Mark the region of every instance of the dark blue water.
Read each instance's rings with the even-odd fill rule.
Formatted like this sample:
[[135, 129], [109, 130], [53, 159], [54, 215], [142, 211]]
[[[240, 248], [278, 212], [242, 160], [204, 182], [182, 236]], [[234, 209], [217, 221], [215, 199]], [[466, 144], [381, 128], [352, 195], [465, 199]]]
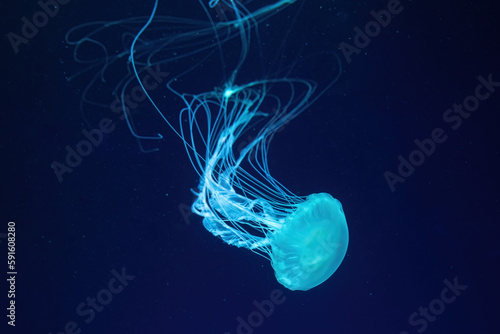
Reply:
[[[278, 133], [270, 146], [269, 161], [272, 174], [297, 195], [326, 191], [342, 202], [350, 231], [350, 243], [346, 258], [336, 273], [323, 284], [307, 292], [291, 292], [277, 282], [269, 262], [244, 249], [228, 246], [202, 228], [201, 219], [188, 211], [198, 179], [179, 140], [144, 101], [138, 108], [145, 116], [137, 121], [143, 133], [163, 132], [165, 140], [145, 144], [160, 151], [144, 155], [120, 115], [102, 107], [86, 105], [83, 114], [79, 106], [90, 76], [66, 80], [86, 67], [73, 59], [73, 48], [64, 41], [67, 30], [90, 21], [109, 21], [150, 14], [153, 2], [73, 0], [63, 4], [33, 31], [25, 43], [12, 38], [22, 36], [23, 16], [30, 22], [41, 7], [34, 1], [5, 2], [0, 5], [2, 38], [1, 57], [1, 188], [0, 240], [2, 333], [355, 333], [498, 333], [500, 240], [499, 235], [500, 49], [496, 7], [492, 1], [418, 1], [384, 2], [300, 1], [269, 20], [271, 25], [262, 29], [262, 42], [278, 40], [295, 23], [288, 45], [320, 44], [323, 52], [336, 52], [342, 60], [342, 76], [314, 105]], [[16, 223], [15, 327], [8, 325], [8, 298], [7, 231], [9, 220]], [[73, 160], [75, 167], [57, 176], [52, 167], [55, 162], [64, 164], [67, 155], [104, 119], [114, 122], [100, 124], [106, 132], [85, 158]], [[159, 14], [203, 18], [198, 1], [160, 1]], [[214, 80], [219, 68], [208, 68], [191, 84], [193, 88]], [[377, 26], [371, 13], [389, 8], [398, 13]], [[114, 99], [105, 83], [93, 96], [111, 104]], [[112, 86], [128, 69], [113, 68], [106, 80]], [[130, 39], [117, 34], [110, 49], [130, 45]], [[309, 64], [312, 78], [321, 77], [321, 63]], [[356, 26], [363, 32], [368, 24], [372, 38], [356, 37]], [[179, 100], [168, 101], [163, 106], [175, 115]], [[99, 54], [99, 50], [90, 48], [86, 55]], [[250, 61], [265, 65], [267, 61], [254, 58]], [[283, 58], [284, 67], [294, 61]]]

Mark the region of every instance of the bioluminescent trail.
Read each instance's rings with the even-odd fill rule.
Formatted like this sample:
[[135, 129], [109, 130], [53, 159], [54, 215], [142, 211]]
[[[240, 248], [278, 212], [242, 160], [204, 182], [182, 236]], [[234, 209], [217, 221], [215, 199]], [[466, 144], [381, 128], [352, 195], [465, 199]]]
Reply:
[[[161, 134], [149, 135], [142, 133], [127, 102], [127, 90], [134, 82], [140, 85], [144, 99], [149, 101], [159, 116], [182, 140], [191, 163], [200, 178], [192, 211], [202, 217], [204, 227], [227, 244], [246, 248], [270, 260], [278, 281], [290, 290], [308, 290], [327, 280], [340, 266], [348, 248], [348, 229], [341, 203], [326, 192], [298, 197], [270, 174], [268, 155], [271, 140], [278, 130], [312, 105], [337, 79], [341, 72], [339, 59], [335, 54], [322, 51], [304, 55], [304, 50], [286, 45], [294, 38], [286, 29], [275, 28], [274, 20], [287, 13], [282, 26], [290, 27], [302, 5], [296, 0], [264, 1], [224, 0], [184, 1], [185, 6], [198, 5], [203, 15], [191, 19], [157, 15], [158, 0], [150, 16], [110, 22], [96, 22], [76, 27], [67, 33], [67, 42], [75, 46], [75, 59], [97, 69], [97, 73], [84, 93], [84, 102], [92, 104], [91, 89], [96, 82], [105, 80], [106, 74], [114, 64], [121, 61], [127, 64], [128, 74], [115, 87], [112, 95], [120, 98], [128, 126], [143, 148], [146, 142], [165, 137]], [[157, 66], [173, 72], [160, 88], [148, 88], [143, 74]], [[112, 54], [109, 43], [101, 42], [100, 35], [113, 28], [122, 29], [121, 37], [110, 43], [130, 46]], [[330, 71], [320, 71], [328, 78], [320, 82], [310, 79], [304, 67], [327, 63]], [[83, 59], [81, 48], [87, 45], [102, 53], [101, 61]], [[215, 20], [213, 9], [224, 5], [224, 20]]]

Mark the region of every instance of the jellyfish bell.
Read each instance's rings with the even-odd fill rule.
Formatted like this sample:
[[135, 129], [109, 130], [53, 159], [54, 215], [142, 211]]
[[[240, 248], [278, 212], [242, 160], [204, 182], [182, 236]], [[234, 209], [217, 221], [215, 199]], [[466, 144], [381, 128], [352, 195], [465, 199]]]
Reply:
[[296, 211], [289, 215], [280, 229], [270, 235], [272, 252], [270, 253], [271, 261], [278, 282], [291, 290], [308, 290], [324, 282], [335, 272], [342, 262], [347, 250], [348, 242], [348, 229], [344, 213], [340, 202], [327, 193], [310, 194], [305, 201], [297, 206]]

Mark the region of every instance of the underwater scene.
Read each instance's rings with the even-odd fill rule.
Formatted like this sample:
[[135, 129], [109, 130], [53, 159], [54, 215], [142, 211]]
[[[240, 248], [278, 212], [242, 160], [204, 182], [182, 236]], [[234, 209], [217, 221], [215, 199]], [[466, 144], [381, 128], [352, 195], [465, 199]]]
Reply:
[[500, 27], [493, 2], [392, 0], [349, 2], [334, 0], [156, 0], [140, 1], [26, 0], [1, 4], [3, 38], [1, 51], [2, 91], [1, 125], [2, 171], [0, 230], [2, 333], [84, 334], [91, 333], [282, 334], [287, 333], [400, 333], [498, 333], [500, 261]]

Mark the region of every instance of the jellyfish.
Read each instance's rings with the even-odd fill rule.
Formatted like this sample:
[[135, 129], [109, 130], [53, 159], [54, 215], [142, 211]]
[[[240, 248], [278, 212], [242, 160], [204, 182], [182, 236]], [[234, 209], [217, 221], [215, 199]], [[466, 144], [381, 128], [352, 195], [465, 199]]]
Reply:
[[[188, 125], [182, 127], [181, 135], [192, 163], [198, 173], [200, 180], [192, 210], [203, 218], [203, 226], [215, 236], [219, 237], [227, 244], [246, 248], [270, 260], [278, 282], [290, 290], [308, 290], [322, 283], [336, 271], [346, 254], [348, 242], [348, 230], [345, 216], [340, 202], [327, 193], [312, 194], [306, 197], [297, 196], [272, 177], [268, 165], [268, 151], [270, 140], [277, 129], [301, 112], [301, 106], [314, 89], [309, 83], [288, 79], [281, 82], [254, 82], [246, 86], [227, 88], [222, 92], [213, 92], [196, 95], [180, 94], [187, 106], [180, 114], [187, 113]], [[309, 92], [296, 101], [291, 95], [280, 107], [273, 115], [260, 112], [262, 104], [268, 99], [278, 99], [272, 92], [277, 86], [282, 91], [287, 87], [291, 93], [303, 89]], [[238, 141], [256, 118], [263, 122], [255, 138], [240, 151], [236, 150]], [[208, 123], [199, 119], [212, 119], [214, 107], [217, 111], [215, 119]]]
[[[294, 4], [296, 0], [273, 0], [262, 6], [258, 1], [210, 0], [207, 6], [200, 0], [201, 7], [209, 20], [175, 18], [156, 15], [159, 0], [155, 0], [153, 10], [148, 18], [137, 18], [105, 23], [99, 22], [78, 27], [67, 34], [67, 41], [78, 49], [89, 42], [104, 51], [103, 62], [93, 82], [104, 76], [107, 69], [121, 59], [127, 58], [128, 74], [113, 91], [120, 98], [128, 127], [143, 149], [142, 142], [163, 139], [163, 134], [148, 135], [141, 134], [133, 117], [127, 110], [125, 92], [135, 79], [158, 116], [181, 140], [190, 162], [199, 178], [191, 210], [201, 217], [204, 228], [227, 244], [247, 249], [269, 260], [279, 283], [291, 290], [308, 290], [326, 281], [338, 268], [346, 255], [348, 244], [348, 229], [341, 202], [327, 193], [320, 192], [305, 196], [296, 195], [271, 175], [268, 158], [270, 143], [277, 132], [308, 108], [336, 82], [341, 73], [340, 58], [335, 54], [328, 54], [333, 69], [322, 83], [296, 74], [304, 62], [320, 63], [317, 58], [299, 57], [303, 60], [284, 67], [281, 61], [286, 46], [280, 46], [273, 62], [261, 62], [260, 71], [248, 59], [252, 51], [258, 55], [252, 59], [263, 59], [262, 38], [259, 33], [259, 25]], [[141, 73], [154, 64], [167, 64], [180, 70], [165, 83], [164, 89], [176, 98], [165, 102], [157, 91], [152, 92], [145, 87]], [[111, 27], [137, 27], [140, 21], [144, 22], [136, 34], [128, 33], [130, 48], [110, 56], [106, 43], [97, 41], [99, 33]], [[220, 77], [207, 84], [196, 79], [216, 62], [220, 63]], [[221, 5], [232, 10], [232, 14], [217, 22], [210, 9]], [[172, 100], [179, 101], [178, 117], [172, 117]], [[271, 63], [279, 68], [273, 72], [265, 66]], [[81, 37], [75, 37], [80, 31], [85, 31]], [[165, 30], [174, 25], [170, 33]]]

